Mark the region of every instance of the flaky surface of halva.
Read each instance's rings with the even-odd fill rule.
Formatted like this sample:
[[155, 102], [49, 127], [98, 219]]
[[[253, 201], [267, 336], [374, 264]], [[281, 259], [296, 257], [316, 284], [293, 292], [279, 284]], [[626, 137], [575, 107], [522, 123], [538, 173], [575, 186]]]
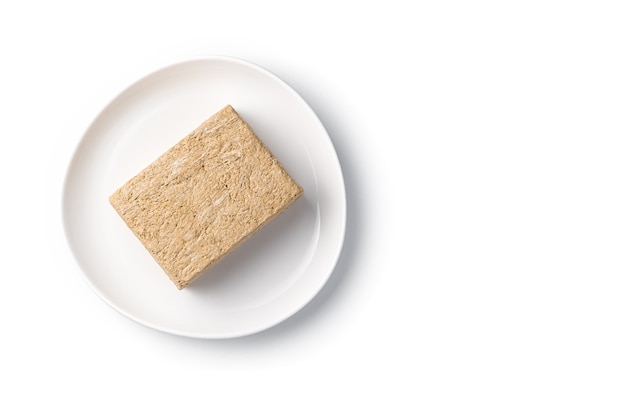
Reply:
[[284, 210], [302, 195], [303, 191], [232, 107], [228, 105], [206, 121], [113, 193], [108, 199], [120, 216], [179, 289], [184, 288]]

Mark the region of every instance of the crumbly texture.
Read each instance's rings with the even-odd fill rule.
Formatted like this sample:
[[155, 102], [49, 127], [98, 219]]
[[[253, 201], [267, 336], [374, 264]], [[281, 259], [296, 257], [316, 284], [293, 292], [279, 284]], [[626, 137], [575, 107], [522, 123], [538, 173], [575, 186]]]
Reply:
[[229, 104], [206, 121], [113, 193], [109, 198], [110, 203], [178, 288], [183, 289], [303, 195], [303, 190], [292, 178]]

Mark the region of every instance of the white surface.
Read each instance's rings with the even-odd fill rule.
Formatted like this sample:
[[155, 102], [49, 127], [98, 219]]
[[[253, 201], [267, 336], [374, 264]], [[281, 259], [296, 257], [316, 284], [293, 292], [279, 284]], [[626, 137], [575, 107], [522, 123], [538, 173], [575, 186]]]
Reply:
[[[174, 334], [199, 338], [228, 338], [254, 334], [281, 322], [299, 310], [315, 296], [326, 282], [335, 266], [343, 243], [346, 220], [345, 188], [339, 162], [326, 130], [311, 109], [296, 92], [271, 73], [251, 63], [228, 57], [203, 57], [173, 64], [151, 73], [122, 92], [99, 114], [87, 130], [72, 158], [63, 190], [63, 219], [68, 243], [85, 278], [103, 300], [128, 317], [150, 327]], [[111, 193], [226, 104], [230, 104], [254, 129], [258, 136], [306, 192], [299, 200], [209, 272], [182, 291], [178, 290], [112, 208], [107, 199]]]
[[[205, 2], [201, 9], [195, 2], [60, 2], [13, 2], [0, 5], [0, 95], [2, 136], [3, 286], [0, 291], [3, 324], [0, 344], [1, 394], [95, 393], [108, 394], [347, 394], [358, 393], [444, 395], [623, 395], [626, 391], [626, 287], [626, 155], [626, 52], [626, 11], [619, 1], [433, 2], [369, 4], [332, 2]], [[64, 173], [81, 134], [112, 97], [150, 70], [185, 58], [215, 54], [245, 58], [277, 74], [303, 96], [328, 130], [344, 170], [348, 208], [345, 246], [333, 275], [317, 297], [301, 311], [274, 328], [252, 336], [230, 340], [198, 340], [165, 334], [137, 324], [104, 305], [79, 274], [65, 242], [61, 225], [61, 187]]]

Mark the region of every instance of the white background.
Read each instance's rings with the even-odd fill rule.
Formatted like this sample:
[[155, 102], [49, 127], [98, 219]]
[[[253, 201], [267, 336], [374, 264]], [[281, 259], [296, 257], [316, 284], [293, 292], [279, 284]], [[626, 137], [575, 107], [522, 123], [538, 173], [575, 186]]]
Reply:
[[[259, 394], [278, 395], [309, 394], [522, 395], [624, 395], [626, 387], [626, 7], [620, 1], [446, 1], [369, 3], [260, 1], [155, 2], [141, 1], [77, 2], [13, 1], [0, 4], [0, 87], [2, 248], [1, 327], [0, 334], [1, 394]], [[249, 60], [277, 74], [300, 93], [323, 121], [335, 145], [344, 170], [348, 200], [348, 226], [344, 250], [330, 281], [313, 302], [289, 320], [261, 334], [232, 340], [194, 340], [161, 333], [130, 321], [104, 304], [84, 281], [65, 242], [61, 224], [61, 189], [65, 171], [82, 133], [107, 102], [134, 81], [167, 64], [203, 55], [229, 55]]]

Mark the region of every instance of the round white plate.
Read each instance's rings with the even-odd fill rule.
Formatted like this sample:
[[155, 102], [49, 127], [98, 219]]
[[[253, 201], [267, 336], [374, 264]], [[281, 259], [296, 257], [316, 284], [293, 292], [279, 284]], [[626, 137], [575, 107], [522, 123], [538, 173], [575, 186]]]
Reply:
[[[286, 319], [307, 304], [327, 281], [338, 259], [343, 242], [346, 218], [345, 190], [340, 165], [329, 136], [314, 112], [296, 92], [276, 76], [257, 66], [242, 60], [224, 57], [207, 57], [175, 64], [156, 71], [127, 88], [102, 111], [88, 128], [77, 148], [66, 175], [63, 199], [63, 217], [67, 240], [83, 275], [99, 296], [119, 312], [144, 325], [170, 333], [199, 338], [226, 338], [247, 335], [264, 330]], [[179, 291], [110, 206], [108, 198], [113, 191], [226, 104], [234, 107], [305, 191], [304, 196], [244, 244], [187, 288]]]

